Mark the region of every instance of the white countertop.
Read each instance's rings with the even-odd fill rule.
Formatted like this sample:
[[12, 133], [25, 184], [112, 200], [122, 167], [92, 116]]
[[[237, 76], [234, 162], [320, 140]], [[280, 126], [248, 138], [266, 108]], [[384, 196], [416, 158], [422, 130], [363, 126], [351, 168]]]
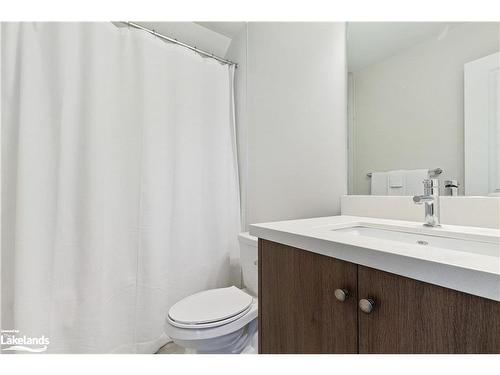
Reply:
[[[327, 217], [256, 224], [250, 225], [250, 234], [257, 237], [340, 259], [457, 290], [495, 300], [500, 302], [500, 230], [496, 229], [445, 225], [439, 228], [426, 228], [419, 222], [415, 222], [351, 216], [333, 216]], [[438, 236], [447, 236], [471, 240], [485, 238], [498, 245], [498, 253], [491, 255], [434, 247], [377, 238], [334, 232], [338, 229], [353, 226], [363, 226], [362, 224], [382, 227], [393, 226], [416, 233]]]

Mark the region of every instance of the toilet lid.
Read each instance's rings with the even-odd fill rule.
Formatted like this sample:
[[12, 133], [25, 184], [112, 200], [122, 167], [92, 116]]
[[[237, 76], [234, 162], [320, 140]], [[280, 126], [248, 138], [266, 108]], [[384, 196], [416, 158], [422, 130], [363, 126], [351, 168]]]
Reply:
[[218, 321], [226, 320], [239, 314], [246, 311], [252, 303], [253, 299], [250, 295], [233, 286], [225, 288], [214, 289], [203, 291], [187, 297], [175, 304], [169, 311], [169, 319], [177, 323], [193, 325], [210, 323]]
[[212, 322], [206, 323], [189, 324], [177, 322], [178, 321], [172, 320], [168, 315], [168, 321], [171, 325], [179, 328], [190, 329], [202, 329], [218, 327], [235, 321], [241, 318], [247, 314], [252, 309], [252, 305], [240, 313], [233, 316], [229, 318]]

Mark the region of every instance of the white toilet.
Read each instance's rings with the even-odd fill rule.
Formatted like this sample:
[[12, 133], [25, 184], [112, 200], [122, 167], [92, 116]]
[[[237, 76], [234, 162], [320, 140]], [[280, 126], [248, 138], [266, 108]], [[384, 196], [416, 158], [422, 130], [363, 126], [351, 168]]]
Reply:
[[195, 353], [257, 353], [257, 317], [258, 311], [257, 288], [257, 239], [247, 233], [240, 233], [239, 238], [242, 270], [243, 290], [233, 286], [226, 288], [211, 289], [191, 295], [178, 302], [169, 310], [165, 329], [168, 336], [178, 345], [186, 348], [186, 352]]

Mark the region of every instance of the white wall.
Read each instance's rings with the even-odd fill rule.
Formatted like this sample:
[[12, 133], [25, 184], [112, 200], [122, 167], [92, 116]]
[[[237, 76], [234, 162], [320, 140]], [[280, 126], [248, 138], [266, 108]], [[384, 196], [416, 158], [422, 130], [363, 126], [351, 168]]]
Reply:
[[443, 168], [444, 172], [441, 177], [458, 179], [463, 189], [464, 175], [464, 131], [463, 108], [463, 64], [490, 54], [500, 49], [499, 23], [464, 23], [450, 29], [447, 34], [432, 38], [385, 60], [354, 73], [354, 106], [355, 116], [353, 134], [353, 185], [349, 192], [356, 194], [369, 194], [370, 179], [365, 176], [367, 172], [406, 168]]
[[346, 192], [346, 77], [345, 23], [280, 23], [248, 23], [247, 109], [248, 119], [248, 157], [247, 224], [261, 222], [338, 214], [340, 210], [339, 197]]

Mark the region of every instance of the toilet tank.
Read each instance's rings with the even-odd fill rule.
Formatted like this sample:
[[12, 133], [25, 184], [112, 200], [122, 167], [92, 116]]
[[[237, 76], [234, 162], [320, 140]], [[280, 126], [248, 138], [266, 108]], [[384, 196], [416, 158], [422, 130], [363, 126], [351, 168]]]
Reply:
[[258, 268], [257, 264], [258, 254], [258, 241], [257, 237], [252, 236], [247, 232], [239, 234], [240, 255], [242, 271], [242, 279], [243, 287], [256, 297], [258, 293]]

